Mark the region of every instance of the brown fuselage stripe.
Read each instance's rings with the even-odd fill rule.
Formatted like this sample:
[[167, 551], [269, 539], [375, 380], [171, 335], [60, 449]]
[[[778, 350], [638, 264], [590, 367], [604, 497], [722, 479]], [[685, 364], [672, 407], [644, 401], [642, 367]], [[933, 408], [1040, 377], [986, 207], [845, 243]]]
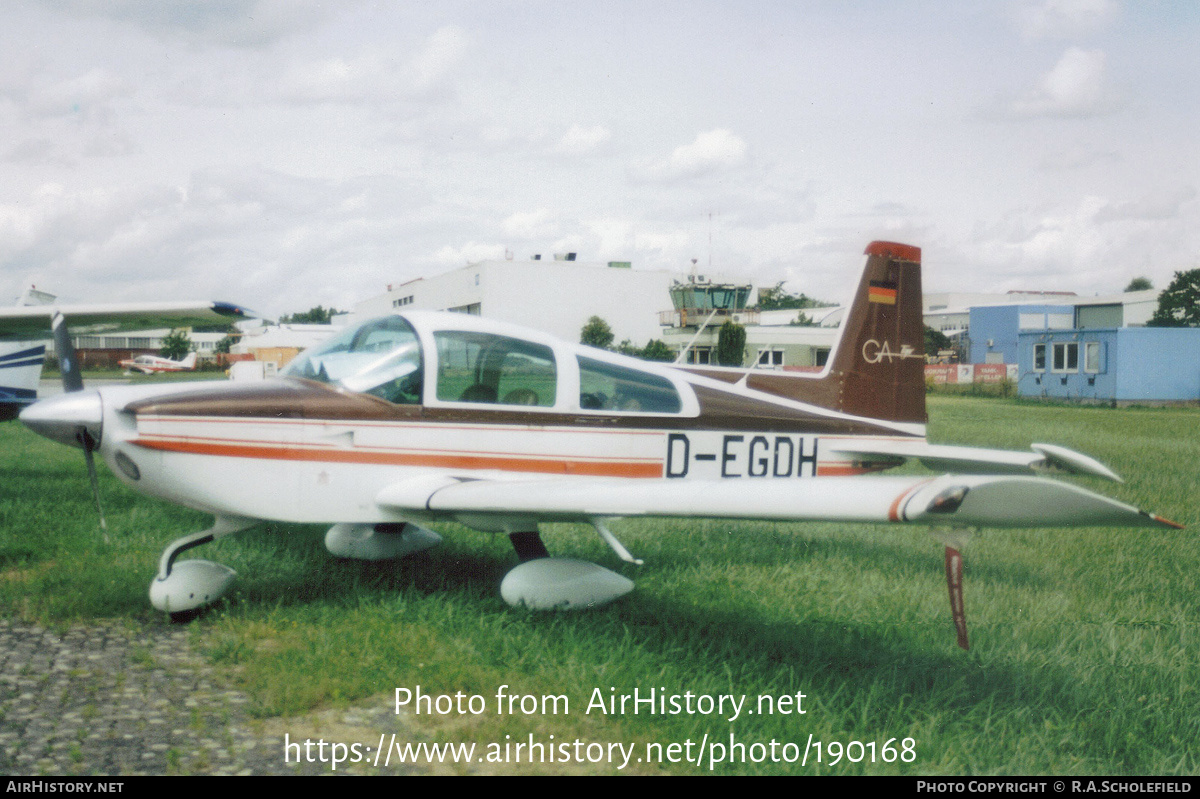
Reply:
[[[144, 437], [131, 441], [135, 445], [146, 449], [199, 455], [313, 462], [327, 462], [462, 469], [496, 469], [505, 471], [636, 478], [663, 478], [663, 465], [661, 461], [640, 461], [600, 462], [571, 459], [529, 458], [460, 453], [408, 453], [327, 449], [320, 445], [310, 447], [168, 440], [160, 440]], [[853, 476], [880, 470], [885, 467], [868, 467], [817, 465], [817, 476]], [[897, 498], [894, 509], [902, 498]]]

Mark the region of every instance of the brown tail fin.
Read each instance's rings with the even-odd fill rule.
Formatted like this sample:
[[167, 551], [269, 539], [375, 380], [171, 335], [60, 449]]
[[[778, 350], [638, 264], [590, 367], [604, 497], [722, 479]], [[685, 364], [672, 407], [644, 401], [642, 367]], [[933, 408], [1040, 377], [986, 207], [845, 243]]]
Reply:
[[816, 381], [785, 377], [776, 373], [752, 374], [748, 379], [749, 387], [821, 405], [853, 415], [895, 422], [925, 423], [924, 334], [920, 268], [921, 252], [918, 247], [896, 243], [875, 241], [866, 248], [867, 261], [858, 290], [843, 319], [841, 335], [824, 378]]
[[903, 422], [925, 422], [924, 343], [921, 283], [921, 251], [918, 247], [888, 242], [872, 242], [866, 249], [867, 261], [858, 290], [842, 322], [844, 328], [836, 351], [833, 355], [829, 376], [841, 380], [841, 411], [857, 415]]

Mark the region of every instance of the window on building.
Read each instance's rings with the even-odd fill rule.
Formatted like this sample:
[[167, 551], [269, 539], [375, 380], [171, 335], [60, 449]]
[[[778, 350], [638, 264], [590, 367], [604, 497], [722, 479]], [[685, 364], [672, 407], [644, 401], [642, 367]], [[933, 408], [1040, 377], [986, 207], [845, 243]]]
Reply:
[[580, 407], [585, 410], [603, 410], [651, 413], [679, 413], [682, 406], [678, 392], [670, 381], [661, 376], [580, 356], [578, 360], [580, 369]]
[[1084, 362], [1084, 371], [1093, 374], [1104, 372], [1103, 353], [1103, 346], [1102, 342], [1094, 341], [1085, 343]]
[[1047, 344], [1035, 344], [1033, 350], [1033, 371], [1038, 372], [1044, 372], [1046, 369], [1046, 354]]
[[830, 352], [830, 348], [818, 348], [814, 350], [814, 366], [820, 367], [824, 367], [827, 363]]
[[1079, 367], [1078, 358], [1079, 347], [1077, 342], [1069, 342], [1065, 343], [1055, 343], [1053, 346], [1053, 371], [1058, 372], [1077, 372]]
[[757, 365], [761, 367], [780, 367], [784, 365], [784, 354], [783, 350], [777, 349], [769, 349], [765, 348], [758, 350]]
[[557, 376], [554, 355], [549, 347], [522, 340], [492, 334], [463, 331], [435, 332], [438, 353], [437, 398], [442, 401], [549, 407], [555, 405]]

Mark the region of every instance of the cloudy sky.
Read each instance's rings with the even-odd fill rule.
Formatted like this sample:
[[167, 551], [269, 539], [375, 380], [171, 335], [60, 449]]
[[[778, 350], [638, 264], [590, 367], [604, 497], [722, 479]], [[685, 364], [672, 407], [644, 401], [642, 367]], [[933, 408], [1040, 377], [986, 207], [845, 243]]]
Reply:
[[321, 304], [347, 308], [395, 283], [485, 259], [574, 250], [582, 260], [632, 260], [636, 268], [687, 270], [693, 257], [704, 267], [836, 301], [849, 295], [867, 241], [884, 237], [924, 248], [927, 291], [1033, 289], [1112, 293], [1140, 274], [1164, 288], [1174, 271], [1200, 266], [1200, 69], [1200, 5], [1184, 1], [1046, 0], [845, 3], [800, 0], [721, 2], [250, 0], [5, 0], [0, 50], [0, 298], [14, 297], [30, 282], [74, 301], [220, 297], [278, 314]]

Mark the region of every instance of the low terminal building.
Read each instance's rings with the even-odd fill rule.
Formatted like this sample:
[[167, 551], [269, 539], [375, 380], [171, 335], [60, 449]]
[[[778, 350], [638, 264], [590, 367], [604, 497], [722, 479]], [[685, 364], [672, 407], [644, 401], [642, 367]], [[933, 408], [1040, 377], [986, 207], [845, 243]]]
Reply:
[[1117, 328], [1080, 328], [1023, 332], [1019, 334], [1018, 354], [1019, 392], [1021, 396], [1122, 404], [1145, 403], [1200, 403], [1200, 328], [1121, 327]]
[[1157, 291], [1150, 290], [1050, 304], [1021, 304], [971, 308], [969, 346], [971, 364], [1014, 364], [1018, 391], [1021, 396], [1112, 403], [1177, 403], [1200, 402], [1200, 329], [1145, 327], [1157, 306]]

